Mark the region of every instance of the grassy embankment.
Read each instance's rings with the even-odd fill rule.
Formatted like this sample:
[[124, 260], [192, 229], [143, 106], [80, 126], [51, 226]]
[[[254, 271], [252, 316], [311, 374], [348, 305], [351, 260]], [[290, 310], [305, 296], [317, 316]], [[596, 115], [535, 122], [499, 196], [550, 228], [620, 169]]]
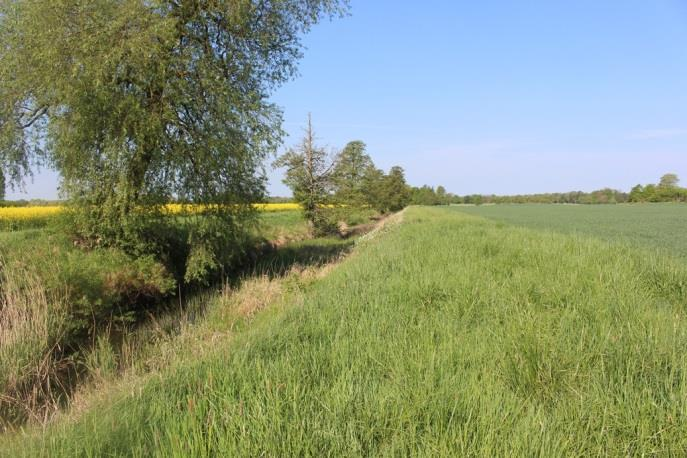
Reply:
[[[172, 309], [175, 313], [180, 305], [188, 309], [187, 295], [194, 291], [184, 291], [182, 296], [175, 281], [165, 267], [150, 258], [134, 259], [115, 249], [84, 250], [76, 247], [58, 227], [41, 219], [44, 228], [0, 233], [0, 432], [4, 427], [22, 424], [26, 419], [42, 422], [68, 401], [71, 392], [94, 372], [95, 361], [103, 358], [96, 353], [106, 344], [98, 340], [112, 337], [119, 342], [141, 323], [147, 322]], [[276, 252], [262, 248], [229, 276], [228, 281], [234, 282], [251, 267], [279, 273], [292, 263], [330, 254], [327, 250], [306, 249], [298, 241], [307, 238], [307, 227], [299, 211], [260, 212], [260, 224], [253, 235], [256, 244], [275, 240], [279, 248]], [[362, 214], [348, 215], [354, 220], [369, 217]], [[24, 208], [25, 214], [31, 216], [31, 208]], [[174, 317], [168, 316], [167, 321], [172, 322]]]
[[[520, 228], [446, 209], [410, 208], [401, 224], [357, 247], [353, 254], [324, 278], [303, 283], [302, 277], [284, 277], [277, 294], [235, 294], [236, 303], [215, 296], [205, 323], [189, 330], [190, 337], [149, 376], [112, 388], [46, 430], [7, 438], [0, 451], [10, 456], [151, 456], [267, 456], [377, 455], [494, 456], [681, 455], [687, 452], [687, 266], [683, 260], [638, 246], [610, 243], [588, 237]], [[236, 311], [250, 298], [267, 297], [272, 305], [248, 326], [237, 326]], [[210, 343], [200, 329], [211, 329], [220, 336]]]

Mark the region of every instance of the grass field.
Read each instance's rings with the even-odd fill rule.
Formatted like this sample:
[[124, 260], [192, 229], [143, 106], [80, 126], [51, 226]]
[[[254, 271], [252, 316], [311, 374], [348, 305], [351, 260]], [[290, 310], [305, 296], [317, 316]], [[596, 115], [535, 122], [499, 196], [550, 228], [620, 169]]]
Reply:
[[[1, 456], [597, 456], [685, 455], [687, 451], [687, 264], [642, 245], [614, 244], [587, 235], [558, 233], [514, 226], [445, 208], [409, 208], [400, 222], [358, 244], [348, 259], [307, 281], [287, 275], [276, 286], [232, 294], [239, 303], [210, 298], [207, 325], [217, 334], [186, 340], [151, 376], [110, 387], [43, 431], [28, 432], [0, 439]], [[249, 298], [268, 297], [254, 318], [239, 325], [221, 320]]]
[[594, 236], [609, 241], [620, 242], [659, 250], [687, 260], [687, 205], [670, 203], [660, 204], [607, 205], [549, 205], [543, 204], [511, 205], [463, 206], [451, 208], [457, 211], [484, 217], [504, 223], [537, 229]]

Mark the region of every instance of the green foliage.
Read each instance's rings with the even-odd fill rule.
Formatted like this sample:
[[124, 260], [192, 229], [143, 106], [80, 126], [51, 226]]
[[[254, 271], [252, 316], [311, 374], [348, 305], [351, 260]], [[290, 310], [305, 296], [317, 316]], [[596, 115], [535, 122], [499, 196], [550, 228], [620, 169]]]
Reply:
[[366, 204], [369, 200], [366, 194], [365, 183], [365, 175], [367, 170], [374, 167], [374, 165], [370, 157], [366, 152], [366, 146], [364, 142], [360, 141], [352, 141], [347, 144], [337, 157], [336, 164], [332, 173], [332, 180], [335, 194], [334, 197], [335, 201], [349, 206], [361, 206]]
[[216, 279], [223, 269], [239, 265], [245, 258], [246, 253], [250, 249], [253, 238], [247, 229], [226, 230], [226, 221], [213, 215], [205, 215], [196, 223], [190, 226], [189, 237], [189, 243], [190, 251], [186, 266], [184, 279], [186, 283], [208, 284], [210, 280]]
[[[682, 371], [687, 363], [686, 264], [644, 249], [570, 235], [514, 227], [446, 209], [412, 208], [404, 214], [404, 221], [382, 235], [357, 245], [355, 254], [321, 280], [308, 283], [294, 281], [284, 299], [235, 336], [202, 352], [181, 352], [155, 376], [103, 396], [67, 420], [9, 439], [0, 450], [10, 456], [152, 456], [514, 456], [607, 456], [680, 455], [687, 447], [687, 382]], [[232, 324], [227, 322], [217, 330], [227, 330]]]
[[628, 201], [628, 194], [620, 191], [607, 188], [588, 193], [580, 191], [575, 191], [564, 193], [551, 193], [524, 195], [512, 195], [508, 196], [486, 195], [453, 196], [449, 199], [451, 203], [466, 204], [524, 204], [531, 203], [550, 204], [554, 203], [559, 204], [610, 204], [623, 203]]
[[399, 211], [409, 204], [410, 198], [409, 189], [405, 179], [404, 170], [398, 166], [393, 166], [390, 170], [383, 182], [382, 202], [383, 202], [387, 211], [394, 212]]
[[5, 200], [6, 190], [6, 181], [4, 173], [0, 163], [0, 202], [2, 202]]
[[629, 202], [687, 202], [687, 188], [682, 188], [678, 186], [680, 180], [676, 174], [669, 173], [662, 176], [658, 185], [650, 184], [645, 186], [639, 185], [635, 186], [632, 190], [629, 197]]
[[[314, 145], [314, 137], [310, 120], [303, 143], [296, 149], [292, 149], [277, 159], [273, 166], [287, 168], [284, 183], [291, 188], [295, 200], [303, 206], [306, 217], [319, 235], [335, 232], [337, 228], [336, 223], [347, 218], [343, 215], [346, 209], [354, 215], [362, 207], [376, 210], [381, 213], [395, 212], [404, 208], [410, 201], [410, 191], [402, 168], [397, 166], [392, 167], [388, 175], [376, 168], [366, 149], [365, 143], [358, 140], [349, 142], [339, 154], [332, 158], [328, 156], [325, 150]], [[338, 207], [338, 211], [333, 211], [332, 207]]]
[[390, 169], [389, 173], [385, 175], [382, 171], [373, 167], [368, 167], [363, 178], [364, 190], [367, 199], [367, 204], [381, 213], [396, 212], [406, 207], [410, 202], [410, 190], [405, 180], [404, 170], [400, 166], [395, 166]]
[[644, 193], [644, 187], [640, 184], [639, 184], [632, 188], [630, 193], [628, 197], [628, 201], [631, 202], [639, 202], [642, 200]]
[[666, 188], [673, 188], [677, 187], [680, 181], [678, 176], [673, 173], [669, 173], [662, 176], [659, 183], [659, 187]]
[[470, 196], [449, 196], [449, 200], [453, 203], [464, 204], [475, 204], [478, 198], [481, 203], [493, 203], [497, 204], [512, 203], [539, 203], [546, 204], [553, 203], [576, 204], [612, 204], [630, 202], [687, 202], [687, 188], [678, 187], [679, 179], [676, 174], [665, 174], [659, 184], [637, 185], [628, 193], [608, 188], [601, 189], [588, 193], [580, 191], [576, 191], [565, 193], [552, 193], [524, 195], [498, 196], [494, 195]]
[[56, 167], [63, 179], [63, 190], [82, 214], [74, 228], [81, 237], [101, 246], [121, 246], [137, 252], [156, 252], [160, 247], [148, 248], [150, 232], [169, 231], [161, 206], [173, 200], [217, 206], [216, 221], [225, 221], [224, 231], [242, 229], [238, 222], [251, 217], [250, 205], [264, 194], [263, 160], [277, 147], [281, 136], [281, 113], [266, 99], [274, 88], [294, 76], [301, 51], [300, 38], [318, 19], [345, 11], [345, 4], [338, 0], [290, 0], [275, 2], [178, 2], [169, 0], [112, 2], [108, 0], [81, 2], [41, 0], [0, 3], [0, 152], [0, 164], [11, 183], [19, 183], [35, 163], [47, 162]]
[[384, 201], [384, 193], [385, 175], [383, 171], [373, 166], [366, 168], [363, 177], [363, 187], [366, 200], [365, 202], [369, 207], [374, 209], [381, 213], [385, 212], [387, 206]]
[[425, 185], [419, 188], [415, 187], [411, 189], [410, 203], [414, 205], [444, 205], [448, 203], [448, 197], [443, 186], [439, 186], [436, 190], [429, 186]]

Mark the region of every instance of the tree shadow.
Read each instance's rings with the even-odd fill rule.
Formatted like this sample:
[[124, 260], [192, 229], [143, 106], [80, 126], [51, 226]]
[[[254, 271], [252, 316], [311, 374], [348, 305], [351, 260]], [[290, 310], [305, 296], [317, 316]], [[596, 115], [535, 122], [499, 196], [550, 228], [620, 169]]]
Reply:
[[354, 240], [337, 238], [320, 238], [291, 243], [278, 247], [272, 246], [263, 251], [242, 273], [239, 278], [258, 276], [266, 276], [272, 279], [285, 276], [296, 266], [305, 268], [310, 267], [319, 267], [335, 261], [350, 251], [354, 245]]

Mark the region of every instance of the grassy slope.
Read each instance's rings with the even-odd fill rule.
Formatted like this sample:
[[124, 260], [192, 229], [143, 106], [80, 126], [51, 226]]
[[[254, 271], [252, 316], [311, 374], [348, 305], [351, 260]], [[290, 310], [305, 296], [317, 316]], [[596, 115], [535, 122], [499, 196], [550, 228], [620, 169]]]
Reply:
[[455, 210], [496, 220], [505, 223], [546, 230], [554, 230], [558, 232], [588, 234], [607, 240], [618, 241], [660, 249], [687, 260], [687, 233], [684, 229], [687, 225], [687, 205], [682, 204], [667, 203], [661, 204], [590, 205], [546, 205], [542, 204], [470, 206], [451, 207]]
[[[144, 319], [145, 302], [151, 292], [159, 291], [160, 285], [169, 285], [172, 281], [154, 262], [145, 259], [135, 260], [114, 248], [88, 251], [77, 248], [57, 227], [0, 232], [0, 302], [10, 302], [0, 312], [0, 432], [5, 426], [19, 424], [28, 418], [49, 416], [81, 380], [77, 380], [76, 372], [83, 373], [84, 357], [90, 350], [90, 334], [106, 332], [114, 313], [118, 319], [119, 308], [138, 311], [138, 320]], [[260, 227], [255, 230], [256, 238], [287, 241], [306, 237], [307, 227], [299, 211], [260, 213]], [[154, 299], [160, 301], [161, 294], [154, 293]], [[100, 328], [93, 330], [96, 322]], [[64, 354], [58, 349], [67, 349]]]
[[16, 438], [0, 449], [0, 454], [62, 456], [136, 455], [254, 456], [410, 454], [441, 455], [471, 454], [536, 456], [663, 453], [684, 454], [687, 450], [687, 321], [687, 265], [646, 252], [580, 237], [515, 228], [448, 210], [411, 208], [402, 224], [357, 248], [353, 255], [325, 278], [284, 297], [288, 307], [267, 312], [227, 344], [204, 353], [181, 354], [169, 367], [140, 387], [133, 385], [72, 421], [55, 424], [44, 434]]

